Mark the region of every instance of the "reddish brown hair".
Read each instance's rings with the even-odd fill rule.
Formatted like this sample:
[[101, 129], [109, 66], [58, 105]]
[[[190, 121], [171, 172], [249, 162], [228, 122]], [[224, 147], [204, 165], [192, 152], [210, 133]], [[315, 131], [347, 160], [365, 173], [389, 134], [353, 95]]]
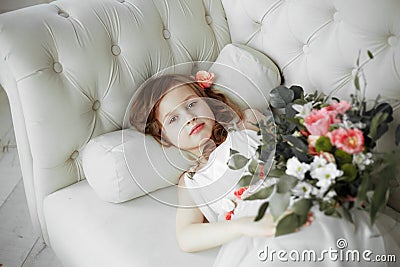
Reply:
[[[206, 102], [210, 106], [215, 118], [215, 125], [214, 125], [211, 138], [218, 147], [227, 137], [227, 127], [231, 126], [233, 121], [242, 119], [242, 115], [239, 109], [223, 94], [211, 88], [204, 89], [197, 84], [194, 79], [188, 76], [175, 74], [169, 74], [151, 78], [144, 83], [138, 90], [130, 109], [130, 124], [139, 131], [143, 133], [152, 135], [160, 144], [170, 146], [168, 142], [161, 137], [162, 124], [157, 120], [156, 116], [159, 105], [164, 95], [171, 89], [176, 88], [182, 85], [187, 85], [200, 97], [204, 97]], [[218, 101], [211, 101], [213, 99]]]

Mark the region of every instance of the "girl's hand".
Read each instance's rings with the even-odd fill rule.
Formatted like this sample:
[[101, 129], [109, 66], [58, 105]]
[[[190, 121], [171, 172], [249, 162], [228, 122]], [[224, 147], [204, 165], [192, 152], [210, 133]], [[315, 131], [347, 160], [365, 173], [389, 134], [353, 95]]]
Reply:
[[[256, 222], [253, 217], [244, 217], [237, 219], [242, 234], [251, 237], [263, 236], [268, 237], [274, 236], [276, 231], [276, 227], [281, 218], [288, 214], [292, 213], [294, 211], [286, 211], [275, 223], [271, 214], [265, 213], [264, 217], [260, 220]], [[309, 211], [307, 221], [303, 226], [310, 226], [314, 220], [313, 213]], [[298, 227], [297, 231], [301, 230]]]
[[312, 212], [310, 212], [312, 211], [308, 212], [308, 215], [307, 220], [305, 224], [302, 226], [310, 226], [311, 224], [315, 219]]
[[273, 220], [273, 218], [270, 213], [266, 213], [262, 219], [258, 221], [254, 221], [254, 217], [242, 217], [237, 219], [239, 229], [243, 235], [251, 237], [257, 237], [259, 236], [270, 237], [275, 235], [276, 228], [276, 224]]

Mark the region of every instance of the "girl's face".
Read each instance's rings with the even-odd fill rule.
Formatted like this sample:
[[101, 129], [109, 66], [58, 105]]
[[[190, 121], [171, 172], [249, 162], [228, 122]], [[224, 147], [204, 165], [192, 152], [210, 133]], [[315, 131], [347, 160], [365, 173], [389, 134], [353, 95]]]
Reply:
[[189, 85], [181, 85], [165, 94], [160, 103], [157, 112], [156, 117], [162, 125], [162, 137], [167, 140], [173, 145], [179, 148], [193, 153], [198, 156], [201, 154], [200, 147], [209, 140], [212, 134], [212, 130], [215, 123], [215, 118], [213, 112], [203, 98], [199, 97]]

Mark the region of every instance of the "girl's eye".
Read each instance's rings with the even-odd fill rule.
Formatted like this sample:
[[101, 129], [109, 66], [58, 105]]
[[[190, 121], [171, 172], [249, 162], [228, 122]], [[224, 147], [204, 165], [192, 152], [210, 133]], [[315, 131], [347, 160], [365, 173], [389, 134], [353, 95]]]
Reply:
[[189, 103], [187, 107], [189, 108], [189, 109], [194, 107], [197, 103], [197, 101], [193, 101]]
[[174, 116], [170, 118], [169, 123], [170, 124], [176, 121], [177, 117], [176, 119], [176, 116]]

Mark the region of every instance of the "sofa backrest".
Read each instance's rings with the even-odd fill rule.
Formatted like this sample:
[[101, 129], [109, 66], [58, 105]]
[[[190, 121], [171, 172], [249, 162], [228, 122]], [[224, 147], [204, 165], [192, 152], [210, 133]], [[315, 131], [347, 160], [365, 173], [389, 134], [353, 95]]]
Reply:
[[354, 92], [354, 78], [358, 53], [360, 52], [360, 66], [368, 60], [367, 50], [371, 51], [375, 57], [364, 66], [365, 74], [367, 81], [366, 97], [373, 98], [380, 94], [384, 97], [400, 99], [400, 2], [396, 0], [282, 0], [222, 0], [227, 17], [231, 35], [232, 42], [245, 44], [265, 53], [278, 65], [282, 72], [286, 85], [298, 84], [308, 91], [321, 90], [327, 93], [332, 90], [337, 91], [337, 95], [349, 97], [350, 93]]
[[57, 190], [84, 179], [80, 155], [82, 149], [91, 138], [104, 133], [122, 129], [123, 118], [129, 102], [135, 91], [142, 82], [157, 72], [169, 66], [190, 61], [214, 61], [222, 48], [231, 41], [224, 12], [220, 1], [210, 0], [155, 0], [151, 1], [137, 0], [60, 0], [54, 2], [7, 13], [0, 16], [0, 81], [9, 96], [28, 204], [35, 228], [47, 240], [45, 222], [43, 218], [42, 205], [44, 197]]
[[142, 82], [161, 69], [181, 62], [201, 60], [213, 61], [225, 44], [232, 42], [246, 44], [268, 55], [280, 67], [286, 85], [299, 84], [309, 91], [317, 89], [327, 92], [337, 90], [339, 95], [346, 96], [352, 91], [358, 53], [361, 51], [360, 64], [367, 62], [367, 49], [376, 57], [364, 67], [368, 85], [366, 97], [375, 97], [378, 93], [388, 98], [400, 98], [400, 1], [393, 0], [221, 0], [190, 0], [59, 0], [50, 4], [36, 6], [0, 15], [0, 82], [7, 92], [10, 102], [27, 198], [32, 218], [38, 234], [42, 229], [46, 240], [45, 225], [42, 214], [42, 201], [45, 196], [84, 178], [80, 160], [80, 151], [90, 139], [100, 134], [122, 129], [124, 113], [131, 97]]

